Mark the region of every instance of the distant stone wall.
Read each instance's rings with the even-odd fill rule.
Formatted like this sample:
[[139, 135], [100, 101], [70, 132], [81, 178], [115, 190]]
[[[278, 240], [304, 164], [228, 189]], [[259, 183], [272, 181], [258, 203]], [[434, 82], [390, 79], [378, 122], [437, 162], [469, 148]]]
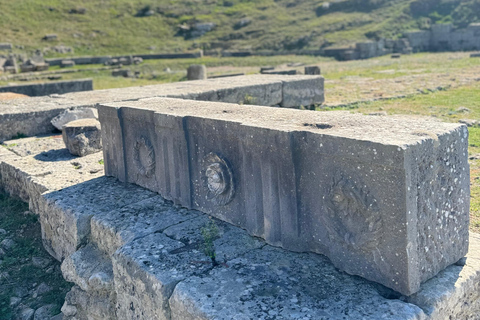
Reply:
[[398, 53], [407, 54], [412, 52], [409, 42], [405, 39], [391, 40], [393, 39], [381, 39], [378, 41], [369, 41], [356, 43], [355, 46], [336, 48], [327, 48], [323, 50], [323, 55], [336, 58], [338, 60], [349, 60], [366, 59], [384, 55], [394, 53]]
[[0, 92], [11, 92], [15, 93], [22, 94], [32, 97], [33, 96], [45, 96], [53, 94], [62, 94], [71, 92], [88, 91], [93, 90], [93, 83], [92, 79], [83, 79], [79, 80], [62, 81], [41, 83], [36, 84], [20, 85], [4, 86], [0, 87]]
[[453, 24], [440, 24], [438, 25], [433, 25], [429, 31], [419, 31], [406, 33], [406, 36], [414, 52], [429, 51], [459, 51], [480, 50], [480, 24], [471, 24], [465, 29], [454, 29]]

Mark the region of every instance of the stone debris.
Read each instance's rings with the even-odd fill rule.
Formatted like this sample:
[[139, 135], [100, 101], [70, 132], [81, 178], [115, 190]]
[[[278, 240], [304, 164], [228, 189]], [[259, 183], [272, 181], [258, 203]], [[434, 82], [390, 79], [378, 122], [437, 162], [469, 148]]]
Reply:
[[62, 126], [62, 136], [67, 148], [71, 154], [82, 157], [94, 153], [101, 151], [102, 147], [101, 130], [99, 121], [95, 119], [90, 118], [88, 119], [82, 119], [71, 121]]
[[305, 66], [304, 70], [304, 74], [307, 75], [320, 75], [321, 73], [320, 67], [316, 66]]
[[205, 65], [190, 65], [187, 70], [187, 79], [190, 80], [203, 80], [207, 79], [207, 70]]
[[52, 125], [59, 130], [62, 130], [63, 126], [68, 123], [75, 120], [84, 119], [98, 119], [98, 111], [94, 108], [71, 108], [62, 112], [51, 120]]
[[60, 64], [61, 69], [62, 68], [73, 67], [75, 66], [75, 62], [71, 60], [62, 60]]

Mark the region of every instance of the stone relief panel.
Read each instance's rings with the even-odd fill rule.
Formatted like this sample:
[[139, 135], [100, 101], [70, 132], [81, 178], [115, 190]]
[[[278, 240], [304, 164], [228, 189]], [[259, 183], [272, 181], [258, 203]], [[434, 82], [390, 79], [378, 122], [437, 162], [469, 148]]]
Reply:
[[203, 171], [202, 169], [203, 184], [206, 191], [206, 196], [208, 200], [219, 206], [227, 205], [233, 198], [235, 193], [234, 178], [230, 165], [227, 160], [214, 153], [210, 153], [203, 159]]
[[367, 191], [360, 187], [357, 179], [337, 173], [334, 178], [333, 182], [327, 197], [327, 216], [324, 221], [330, 240], [335, 243], [341, 243], [351, 249], [370, 252], [375, 250], [382, 235], [383, 226], [376, 201]]
[[134, 144], [133, 151], [133, 159], [137, 170], [139, 174], [145, 177], [150, 177], [154, 174], [155, 170], [155, 152], [152, 144], [148, 138], [144, 136], [139, 137]]

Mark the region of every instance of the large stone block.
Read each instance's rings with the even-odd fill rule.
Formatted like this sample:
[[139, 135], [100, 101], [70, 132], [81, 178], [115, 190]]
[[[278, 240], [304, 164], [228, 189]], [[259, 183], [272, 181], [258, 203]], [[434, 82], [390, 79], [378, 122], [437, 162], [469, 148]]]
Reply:
[[264, 238], [268, 243], [297, 251], [311, 251], [327, 255], [338, 268], [383, 284], [405, 294], [415, 293], [422, 283], [465, 255], [468, 247], [469, 199], [469, 170], [467, 158], [468, 131], [465, 126], [424, 119], [393, 117], [376, 117], [344, 112], [315, 112], [169, 99], [149, 99], [99, 106], [99, 115], [103, 128], [112, 128], [103, 135], [106, 173], [158, 192], [164, 197], [189, 208], [195, 208], [248, 230], [250, 234]]

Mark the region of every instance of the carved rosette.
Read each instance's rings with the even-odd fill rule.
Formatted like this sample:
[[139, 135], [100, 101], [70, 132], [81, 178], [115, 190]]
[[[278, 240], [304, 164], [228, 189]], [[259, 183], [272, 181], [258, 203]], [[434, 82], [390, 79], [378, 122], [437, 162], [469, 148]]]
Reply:
[[147, 177], [151, 177], [154, 173], [155, 169], [155, 154], [154, 149], [149, 139], [145, 136], [141, 136], [135, 143], [133, 149], [133, 159], [136, 167], [140, 175]]
[[232, 171], [228, 162], [215, 153], [210, 153], [204, 158], [202, 175], [203, 179], [203, 183], [207, 193], [206, 198], [219, 206], [228, 204], [233, 198], [235, 191]]
[[346, 246], [352, 249], [368, 252], [375, 250], [382, 235], [382, 220], [378, 213], [378, 207], [374, 198], [365, 190], [359, 187], [351, 177], [345, 177], [338, 174], [334, 179], [333, 184], [327, 198], [327, 205], [328, 215], [324, 220], [330, 239], [337, 243], [342, 243]]

